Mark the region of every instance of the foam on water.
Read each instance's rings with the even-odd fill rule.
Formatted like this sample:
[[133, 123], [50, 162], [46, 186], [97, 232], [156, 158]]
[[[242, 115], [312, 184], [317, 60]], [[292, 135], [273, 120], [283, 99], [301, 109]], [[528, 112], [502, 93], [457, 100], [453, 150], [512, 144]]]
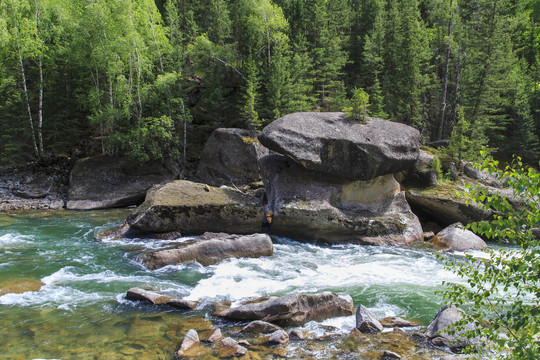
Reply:
[[0, 247], [13, 247], [18, 245], [30, 243], [33, 241], [34, 237], [30, 235], [25, 235], [8, 233], [0, 236]]

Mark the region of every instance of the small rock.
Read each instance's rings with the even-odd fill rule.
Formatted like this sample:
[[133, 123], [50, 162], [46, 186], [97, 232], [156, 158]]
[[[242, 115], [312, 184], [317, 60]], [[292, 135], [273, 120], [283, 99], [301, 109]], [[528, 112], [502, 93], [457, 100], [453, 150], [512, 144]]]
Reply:
[[272, 333], [279, 330], [283, 330], [282, 328], [274, 324], [263, 321], [258, 320], [256, 321], [251, 322], [239, 331], [239, 333], [254, 333], [258, 334], [261, 333], [265, 334], [268, 333]]
[[398, 354], [394, 352], [385, 350], [381, 358], [383, 360], [400, 360], [402, 357]]
[[220, 357], [234, 357], [232, 356], [238, 357], [247, 354], [248, 350], [244, 347], [240, 345], [234, 340], [232, 338], [228, 337], [216, 343], [215, 348], [216, 353]]
[[220, 329], [215, 329], [212, 334], [208, 337], [207, 341], [213, 344], [224, 339], [224, 338]]
[[177, 352], [178, 356], [184, 356], [190, 348], [191, 348], [200, 343], [198, 335], [196, 331], [192, 329], [190, 329], [186, 334], [183, 340], [179, 351]]
[[249, 347], [252, 345], [246, 340], [240, 340], [239, 339], [238, 344], [245, 347]]
[[289, 335], [283, 330], [277, 330], [271, 334], [266, 338], [267, 342], [271, 344], [277, 344], [286, 346], [289, 342]]
[[461, 223], [455, 223], [441, 231], [431, 240], [433, 244], [442, 248], [447, 251], [456, 251], [479, 250], [486, 248], [487, 244], [479, 237], [472, 232], [465, 229]]
[[292, 329], [289, 334], [289, 338], [291, 338], [301, 340], [305, 340], [305, 336], [303, 332], [297, 329]]
[[176, 308], [185, 309], [190, 309], [192, 310], [196, 308], [197, 303], [193, 301], [186, 300], [175, 298], [138, 288], [132, 288], [127, 291], [126, 298], [127, 300], [144, 301], [149, 302], [155, 305], [168, 305], [172, 306]]
[[375, 333], [383, 331], [383, 327], [377, 319], [374, 314], [365, 307], [363, 305], [359, 305], [357, 309], [356, 316], [356, 328], [362, 332], [367, 333]]
[[423, 234], [424, 240], [428, 240], [432, 239], [435, 235], [434, 233], [430, 231], [431, 232], [424, 232]]
[[400, 327], [413, 327], [418, 325], [414, 323], [404, 319], [397, 317], [386, 317], [382, 319], [381, 318], [380, 322], [383, 327], [391, 328]]

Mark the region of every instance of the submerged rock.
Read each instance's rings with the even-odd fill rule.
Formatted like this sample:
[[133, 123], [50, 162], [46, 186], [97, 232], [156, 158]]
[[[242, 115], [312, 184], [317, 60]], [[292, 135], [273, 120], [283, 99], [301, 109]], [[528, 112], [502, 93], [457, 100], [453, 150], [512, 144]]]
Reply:
[[461, 223], [454, 223], [441, 231], [430, 241], [435, 245], [447, 251], [456, 251], [479, 250], [486, 248], [487, 244], [479, 237], [469, 230], [465, 229]]
[[264, 128], [258, 137], [262, 144], [272, 150], [290, 157], [307, 169], [323, 174], [329, 179], [338, 182], [342, 181], [347, 182], [361, 180], [369, 180], [380, 176], [405, 170], [412, 166], [418, 158], [419, 144], [419, 132], [415, 129], [406, 125], [376, 118], [368, 118], [367, 123], [358, 123], [345, 118], [345, 113], [333, 113], [308, 112], [290, 114], [276, 120]]
[[236, 341], [229, 337], [228, 337], [216, 343], [214, 348], [215, 352], [218, 356], [222, 358], [235, 357], [239, 357], [247, 354], [248, 350], [244, 347], [238, 344]]
[[140, 204], [144, 200], [146, 192], [153, 185], [174, 179], [176, 174], [162, 167], [156, 163], [140, 165], [126, 159], [106, 156], [97, 156], [78, 160], [71, 171], [66, 208], [73, 210], [84, 210], [114, 208]]
[[251, 322], [240, 330], [239, 333], [252, 333], [256, 334], [265, 333], [271, 333], [279, 330], [283, 330], [282, 328], [274, 324], [268, 322], [257, 320]]
[[182, 356], [188, 352], [191, 348], [200, 343], [199, 339], [198, 334], [195, 330], [191, 329], [190, 328], [186, 334], [183, 340], [180, 348], [178, 352], [178, 356]]
[[132, 288], [127, 291], [126, 298], [128, 300], [132, 300], [149, 302], [156, 305], [169, 305], [177, 308], [184, 309], [188, 309], [192, 310], [196, 308], [197, 304], [195, 301], [185, 300], [172, 297], [153, 292], [148, 291], [138, 288]]
[[268, 154], [268, 149], [261, 145], [258, 140], [250, 137], [247, 130], [231, 128], [218, 128], [212, 132], [204, 147], [198, 167], [196, 175], [201, 181], [214, 186], [219, 186], [224, 184], [231, 185], [241, 185], [259, 181], [261, 176], [258, 166], [258, 159]]
[[191, 242], [179, 245], [178, 248], [154, 251], [141, 255], [141, 259], [146, 267], [150, 269], [155, 269], [163, 267], [167, 265], [175, 265], [192, 261], [196, 261], [205, 266], [211, 265], [228, 258], [235, 258], [246, 257], [255, 258], [263, 256], [271, 256], [273, 253], [273, 244], [271, 239], [267, 234], [239, 235], [218, 234], [212, 233], [205, 233], [200, 237]]
[[404, 193], [400, 191], [400, 186], [391, 174], [367, 181], [356, 181], [345, 183], [334, 183], [321, 180], [320, 176], [303, 168], [290, 159], [280, 155], [270, 155], [261, 159], [260, 164], [267, 192], [268, 205], [267, 210], [273, 212], [273, 220], [271, 225], [272, 233], [290, 236], [303, 236], [334, 243], [347, 242], [378, 245], [407, 245], [422, 239], [422, 229], [418, 219], [411, 211], [405, 199]]
[[0, 296], [7, 294], [19, 294], [31, 291], [38, 291], [45, 285], [42, 281], [33, 279], [11, 279], [13, 280], [4, 281], [0, 282]]
[[252, 302], [232, 308], [217, 311], [216, 315], [223, 317], [239, 320], [262, 320], [276, 323], [282, 326], [297, 326], [313, 320], [317, 321], [321, 321], [325, 319], [340, 316], [348, 316], [354, 313], [353, 299], [347, 294], [339, 294], [327, 292], [316, 294], [291, 294], [280, 297], [274, 297], [266, 298], [259, 302]]
[[274, 344], [281, 345], [285, 346], [289, 344], [289, 337], [288, 333], [283, 330], [277, 330], [272, 333], [268, 335], [265, 337], [265, 341], [270, 344]]
[[159, 187], [152, 188], [147, 194], [146, 200], [128, 217], [127, 221], [133, 228], [141, 231], [163, 233], [173, 231], [178, 231], [184, 234], [201, 234], [207, 231], [243, 234], [256, 233], [260, 231], [262, 214], [261, 207], [258, 200], [254, 197], [246, 195], [234, 189], [225, 187], [218, 188], [183, 180], [176, 180]]
[[377, 333], [382, 331], [383, 327], [372, 312], [368, 310], [365, 306], [359, 305], [356, 312], [356, 328], [363, 333]]

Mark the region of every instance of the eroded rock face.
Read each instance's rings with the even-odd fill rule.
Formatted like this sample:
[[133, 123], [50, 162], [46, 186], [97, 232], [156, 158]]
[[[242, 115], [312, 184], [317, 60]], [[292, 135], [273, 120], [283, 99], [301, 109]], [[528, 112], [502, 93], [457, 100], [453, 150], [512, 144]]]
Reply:
[[255, 233], [259, 232], [261, 227], [262, 210], [258, 200], [254, 197], [246, 195], [232, 188], [216, 188], [184, 180], [178, 180], [167, 183], [163, 186], [150, 189], [147, 194], [146, 200], [128, 217], [127, 221], [130, 226], [141, 231], [163, 233], [174, 231], [178, 231], [184, 234], [201, 234], [207, 231], [214, 232], [224, 232], [240, 234]]
[[374, 179], [382, 175], [390, 174], [405, 170], [414, 165], [418, 157], [419, 147], [419, 131], [409, 126], [376, 118], [368, 118], [367, 123], [363, 124], [346, 119], [344, 113], [314, 113], [295, 113], [284, 116], [265, 127], [258, 137], [261, 143], [268, 148], [293, 159], [307, 169], [312, 170], [336, 182], [345, 182]]
[[200, 181], [215, 186], [219, 186], [224, 184], [231, 185], [241, 185], [259, 181], [261, 176], [258, 166], [258, 159], [268, 154], [268, 149], [261, 145], [258, 140], [248, 136], [248, 131], [246, 130], [231, 128], [218, 128], [212, 132], [203, 150], [196, 174]]
[[215, 315], [238, 320], [263, 320], [276, 323], [282, 326], [297, 326], [313, 320], [317, 321], [321, 321], [325, 319], [340, 316], [348, 316], [354, 314], [354, 307], [352, 298], [347, 294], [339, 294], [328, 292], [316, 294], [291, 294], [280, 297], [273, 297], [267, 298], [259, 302], [252, 302], [233, 308], [217, 311]]
[[355, 181], [343, 183], [334, 183], [322, 180], [318, 174], [305, 169], [292, 160], [280, 155], [270, 155], [261, 159], [260, 164], [267, 193], [268, 204], [267, 211], [273, 212], [272, 233], [292, 236], [303, 236], [334, 243], [347, 242], [378, 245], [408, 245], [422, 238], [422, 230], [418, 219], [411, 211], [405, 199], [404, 193], [400, 191], [400, 186], [391, 174], [386, 175], [367, 181]]
[[138, 205], [144, 200], [146, 192], [153, 185], [174, 179], [176, 174], [156, 164], [137, 165], [125, 159], [106, 156], [98, 156], [78, 160], [71, 171], [66, 208], [74, 210], [83, 210], [100, 209]]
[[167, 265], [175, 265], [192, 261], [196, 261], [205, 266], [211, 265], [228, 258], [235, 258], [246, 257], [255, 258], [263, 256], [271, 256], [273, 253], [273, 246], [271, 238], [266, 234], [241, 235], [213, 234], [207, 233], [199, 238], [181, 245], [177, 248], [172, 249], [160, 250], [146, 253], [141, 256], [144, 265], [150, 269], [155, 269], [163, 267]]
[[428, 153], [420, 149], [418, 158], [414, 165], [411, 168], [404, 172], [405, 180], [404, 179], [405, 184], [414, 186], [419, 187], [426, 187], [439, 185], [437, 178], [437, 174], [431, 166], [433, 160], [435, 156]]
[[465, 229], [461, 223], [455, 223], [439, 232], [431, 241], [435, 245], [447, 251], [456, 251], [479, 250], [486, 248], [487, 244], [479, 237], [469, 230]]

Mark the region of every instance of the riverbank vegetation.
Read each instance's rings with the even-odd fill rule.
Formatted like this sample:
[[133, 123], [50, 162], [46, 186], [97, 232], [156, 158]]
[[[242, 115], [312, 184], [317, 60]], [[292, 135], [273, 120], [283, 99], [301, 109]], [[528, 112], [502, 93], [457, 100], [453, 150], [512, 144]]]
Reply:
[[166, 156], [181, 158], [182, 145], [187, 145], [187, 158], [195, 156], [211, 130], [218, 127], [259, 127], [287, 113], [298, 111], [338, 111], [353, 106], [349, 100], [360, 89], [370, 96], [369, 114], [412, 125], [421, 131], [424, 143], [455, 137], [468, 147], [459, 154], [477, 155], [482, 144], [497, 148], [499, 155], [509, 158], [515, 152], [530, 164], [539, 160], [540, 100], [540, 4], [533, 0], [398, 0], [305, 0], [209, 0], [194, 2], [175, 0], [94, 0], [88, 1], [4, 0], [0, 6], [0, 162], [15, 163], [54, 154], [125, 154], [141, 160], [160, 159]]

